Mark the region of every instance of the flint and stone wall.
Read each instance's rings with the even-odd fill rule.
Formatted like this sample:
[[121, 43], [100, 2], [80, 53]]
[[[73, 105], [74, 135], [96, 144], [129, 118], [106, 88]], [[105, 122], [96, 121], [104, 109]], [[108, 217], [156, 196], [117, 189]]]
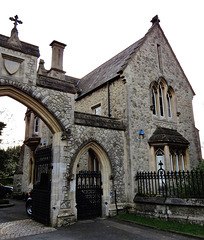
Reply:
[[[124, 161], [129, 162], [129, 176], [131, 184], [131, 194], [130, 199], [133, 199], [135, 194], [134, 183], [134, 177], [137, 171], [149, 171], [156, 170], [155, 153], [151, 151], [148, 141], [158, 126], [177, 130], [185, 138], [191, 143], [188, 150], [189, 154], [187, 162], [187, 168], [196, 167], [201, 156], [198, 134], [194, 124], [193, 112], [192, 107], [193, 91], [171, 48], [159, 27], [155, 26], [147, 35], [145, 41], [131, 58], [127, 66], [123, 72], [120, 79], [115, 81], [110, 84], [110, 103], [111, 115], [115, 117], [123, 120], [127, 130], [125, 133], [127, 143], [126, 148], [127, 154]], [[171, 86], [175, 93], [174, 111], [174, 116], [171, 118], [166, 117], [154, 116], [150, 107], [152, 105], [150, 84], [154, 81], [158, 81], [160, 77], [166, 80], [167, 86]], [[92, 107], [101, 102], [102, 116], [107, 116], [107, 92], [108, 94], [107, 85], [103, 87], [76, 102], [75, 106], [75, 110], [90, 113], [92, 112]], [[145, 137], [140, 137], [139, 133], [142, 128]], [[162, 52], [158, 53], [158, 45], [159, 45]], [[105, 136], [109, 139], [109, 134]]]
[[138, 197], [136, 196], [134, 200], [135, 202], [134, 210], [133, 212], [139, 215], [146, 216], [154, 218], [159, 218], [161, 219], [173, 221], [187, 223], [202, 225], [203, 227], [204, 221], [204, 199], [189, 199], [173, 198], [151, 197]]
[[[101, 129], [97, 129], [92, 127], [76, 126], [75, 131], [76, 129], [76, 134], [75, 151], [77, 152], [80, 148], [83, 143], [87, 143], [90, 141], [94, 141], [101, 145], [106, 152], [109, 157], [110, 162], [112, 167], [112, 170], [113, 180], [110, 179], [110, 181], [113, 181], [113, 187], [112, 191], [117, 190], [118, 197], [118, 201], [120, 202], [124, 202], [125, 200], [125, 181], [124, 176], [125, 172], [124, 161], [124, 151], [122, 145], [123, 147], [123, 136], [122, 132], [117, 131], [113, 130]], [[109, 138], [106, 138], [108, 134]], [[113, 198], [112, 201], [114, 200]]]
[[[121, 79], [120, 79], [110, 83], [109, 91], [110, 93], [110, 111], [111, 117], [121, 119], [126, 119], [126, 92], [125, 83], [126, 82]], [[108, 92], [107, 85], [105, 85], [105, 86], [90, 94], [80, 100], [75, 102], [75, 111], [93, 114], [93, 107], [98, 105], [100, 102], [101, 106], [101, 116], [108, 116]]]
[[[129, 63], [123, 74], [127, 82], [129, 96], [128, 107], [130, 144], [131, 148], [130, 151], [132, 162], [133, 177], [136, 171], [151, 171], [152, 169], [154, 157], [150, 151], [148, 141], [158, 126], [175, 129], [187, 139], [190, 143], [189, 149], [190, 167], [196, 167], [201, 156], [199, 146], [199, 141], [198, 137], [196, 128], [195, 130], [192, 106], [193, 92], [189, 83], [171, 49], [158, 26], [157, 26], [149, 33], [147, 35], [147, 39], [139, 49], [136, 54]], [[151, 109], [150, 111], [151, 101], [150, 83], [154, 81], [158, 81], [160, 77], [164, 78], [168, 85], [172, 87], [175, 93], [176, 102], [174, 107], [179, 114], [172, 118], [165, 117], [163, 118], [153, 116]], [[157, 50], [158, 45], [160, 45], [161, 51], [160, 59], [162, 64], [161, 68], [159, 65], [159, 58]], [[140, 140], [139, 135], [140, 128], [144, 131], [144, 138]]]
[[[64, 147], [64, 161], [66, 165], [66, 171], [62, 176], [65, 184], [60, 186], [63, 201], [61, 201], [61, 207], [58, 217], [58, 225], [65, 225], [77, 219], [75, 214], [74, 216], [75, 208], [75, 187], [74, 183], [76, 175], [79, 169], [74, 173], [72, 172], [75, 161], [80, 151], [88, 144], [92, 142], [101, 147], [108, 158], [111, 168], [110, 176], [108, 176], [109, 182], [107, 184], [111, 186], [109, 194], [103, 201], [102, 209], [105, 209], [105, 202], [108, 202], [108, 211], [115, 210], [114, 202], [114, 195], [112, 194], [116, 189], [117, 195], [117, 199], [119, 203], [126, 203], [126, 187], [128, 183], [125, 180], [125, 174], [127, 174], [127, 165], [124, 159], [124, 127], [121, 121], [99, 116], [75, 112], [75, 125], [73, 125], [68, 141], [68, 145]], [[87, 162], [86, 152], [85, 155], [82, 155], [79, 162], [79, 165], [84, 165], [81, 162], [84, 158]], [[109, 214], [109, 211], [102, 215]], [[90, 125], [94, 125], [95, 121], [95, 127]], [[99, 160], [100, 162], [100, 155]]]

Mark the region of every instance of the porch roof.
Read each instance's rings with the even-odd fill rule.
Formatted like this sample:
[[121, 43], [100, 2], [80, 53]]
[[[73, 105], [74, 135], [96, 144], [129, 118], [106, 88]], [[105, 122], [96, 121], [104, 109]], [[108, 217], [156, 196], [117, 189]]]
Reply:
[[154, 132], [152, 136], [150, 137], [148, 142], [152, 145], [152, 144], [163, 143], [172, 144], [176, 144], [189, 145], [189, 144], [188, 140], [183, 137], [177, 130], [160, 127], [158, 127]]

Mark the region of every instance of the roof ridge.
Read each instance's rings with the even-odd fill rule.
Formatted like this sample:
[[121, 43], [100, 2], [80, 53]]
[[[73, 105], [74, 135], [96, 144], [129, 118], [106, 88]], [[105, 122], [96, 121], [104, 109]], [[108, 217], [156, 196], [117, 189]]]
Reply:
[[[140, 42], [141, 41], [143, 41], [149, 33], [156, 25], [161, 25], [159, 24], [160, 20], [158, 19], [158, 15], [157, 14], [151, 21], [153, 24], [152, 25], [145, 35], [141, 38], [127, 47], [126, 48], [115, 55], [100, 65], [87, 74], [80, 79], [82, 79], [89, 75], [90, 74], [94, 71], [96, 70], [107, 63], [107, 62], [111, 61], [111, 60], [124, 52], [128, 49], [132, 47], [134, 45]], [[135, 48], [132, 52], [133, 53], [129, 53], [129, 55], [132, 55], [135, 51], [136, 48], [140, 46], [140, 45], [136, 47]], [[158, 21], [154, 21], [154, 18], [157, 20]]]
[[146, 37], [144, 36], [134, 43], [117, 54], [113, 57], [102, 64], [86, 75], [80, 79], [79, 85], [80, 91], [81, 93], [79, 97], [81, 97], [85, 95], [94, 89], [99, 87], [101, 86], [108, 81], [116, 78], [120, 73], [120, 71], [123, 71], [126, 66], [127, 66], [128, 62], [131, 58], [132, 54], [134, 54], [136, 50], [143, 42]]
[[155, 16], [152, 21], [152, 25], [150, 29], [148, 30], [144, 36], [117, 54], [103, 63], [99, 66], [84, 76], [80, 79], [79, 86], [81, 94], [78, 96], [81, 97], [86, 95], [90, 92], [99, 87], [103, 85], [109, 81], [115, 79], [120, 76], [121, 72], [123, 72], [132, 58], [132, 55], [136, 53], [136, 49], [137, 50], [142, 46], [150, 32], [157, 26], [161, 28], [159, 24], [159, 21], [158, 16]]
[[[104, 65], [108, 63], [110, 61], [115, 58], [119, 55], [120, 55], [128, 49], [132, 47], [132, 46], [136, 44], [142, 40], [147, 36], [145, 34], [145, 36], [141, 38], [129, 46], [127, 47], [126, 48], [115, 55], [100, 65], [87, 74], [80, 79], [82, 79], [86, 77], [90, 74], [92, 73], [103, 66]], [[132, 55], [135, 51], [135, 49], [139, 46], [135, 47], [133, 51], [127, 55]]]

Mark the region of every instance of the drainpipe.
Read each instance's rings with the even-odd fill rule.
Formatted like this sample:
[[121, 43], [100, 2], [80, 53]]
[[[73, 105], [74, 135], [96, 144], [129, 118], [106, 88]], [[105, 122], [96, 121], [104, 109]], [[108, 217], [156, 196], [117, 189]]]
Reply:
[[110, 83], [108, 80], [107, 84], [108, 90], [108, 117], [111, 117], [110, 108]]

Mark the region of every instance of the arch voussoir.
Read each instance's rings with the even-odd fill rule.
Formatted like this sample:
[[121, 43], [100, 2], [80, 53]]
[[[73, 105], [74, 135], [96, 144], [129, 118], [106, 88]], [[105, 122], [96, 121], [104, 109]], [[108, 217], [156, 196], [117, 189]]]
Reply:
[[[65, 117], [66, 113], [64, 110], [64, 103], [62, 106], [62, 101], [56, 101], [60, 94], [53, 90], [46, 91], [42, 88], [35, 86], [29, 86], [28, 84], [24, 84], [6, 79], [0, 79], [0, 96], [7, 96], [12, 98], [26, 106], [34, 111], [47, 125], [53, 133], [65, 131], [69, 128], [69, 123], [67, 120], [65, 125], [63, 121]], [[65, 100], [65, 96], [61, 95], [60, 98], [64, 98]], [[59, 113], [63, 111], [63, 115]]]

